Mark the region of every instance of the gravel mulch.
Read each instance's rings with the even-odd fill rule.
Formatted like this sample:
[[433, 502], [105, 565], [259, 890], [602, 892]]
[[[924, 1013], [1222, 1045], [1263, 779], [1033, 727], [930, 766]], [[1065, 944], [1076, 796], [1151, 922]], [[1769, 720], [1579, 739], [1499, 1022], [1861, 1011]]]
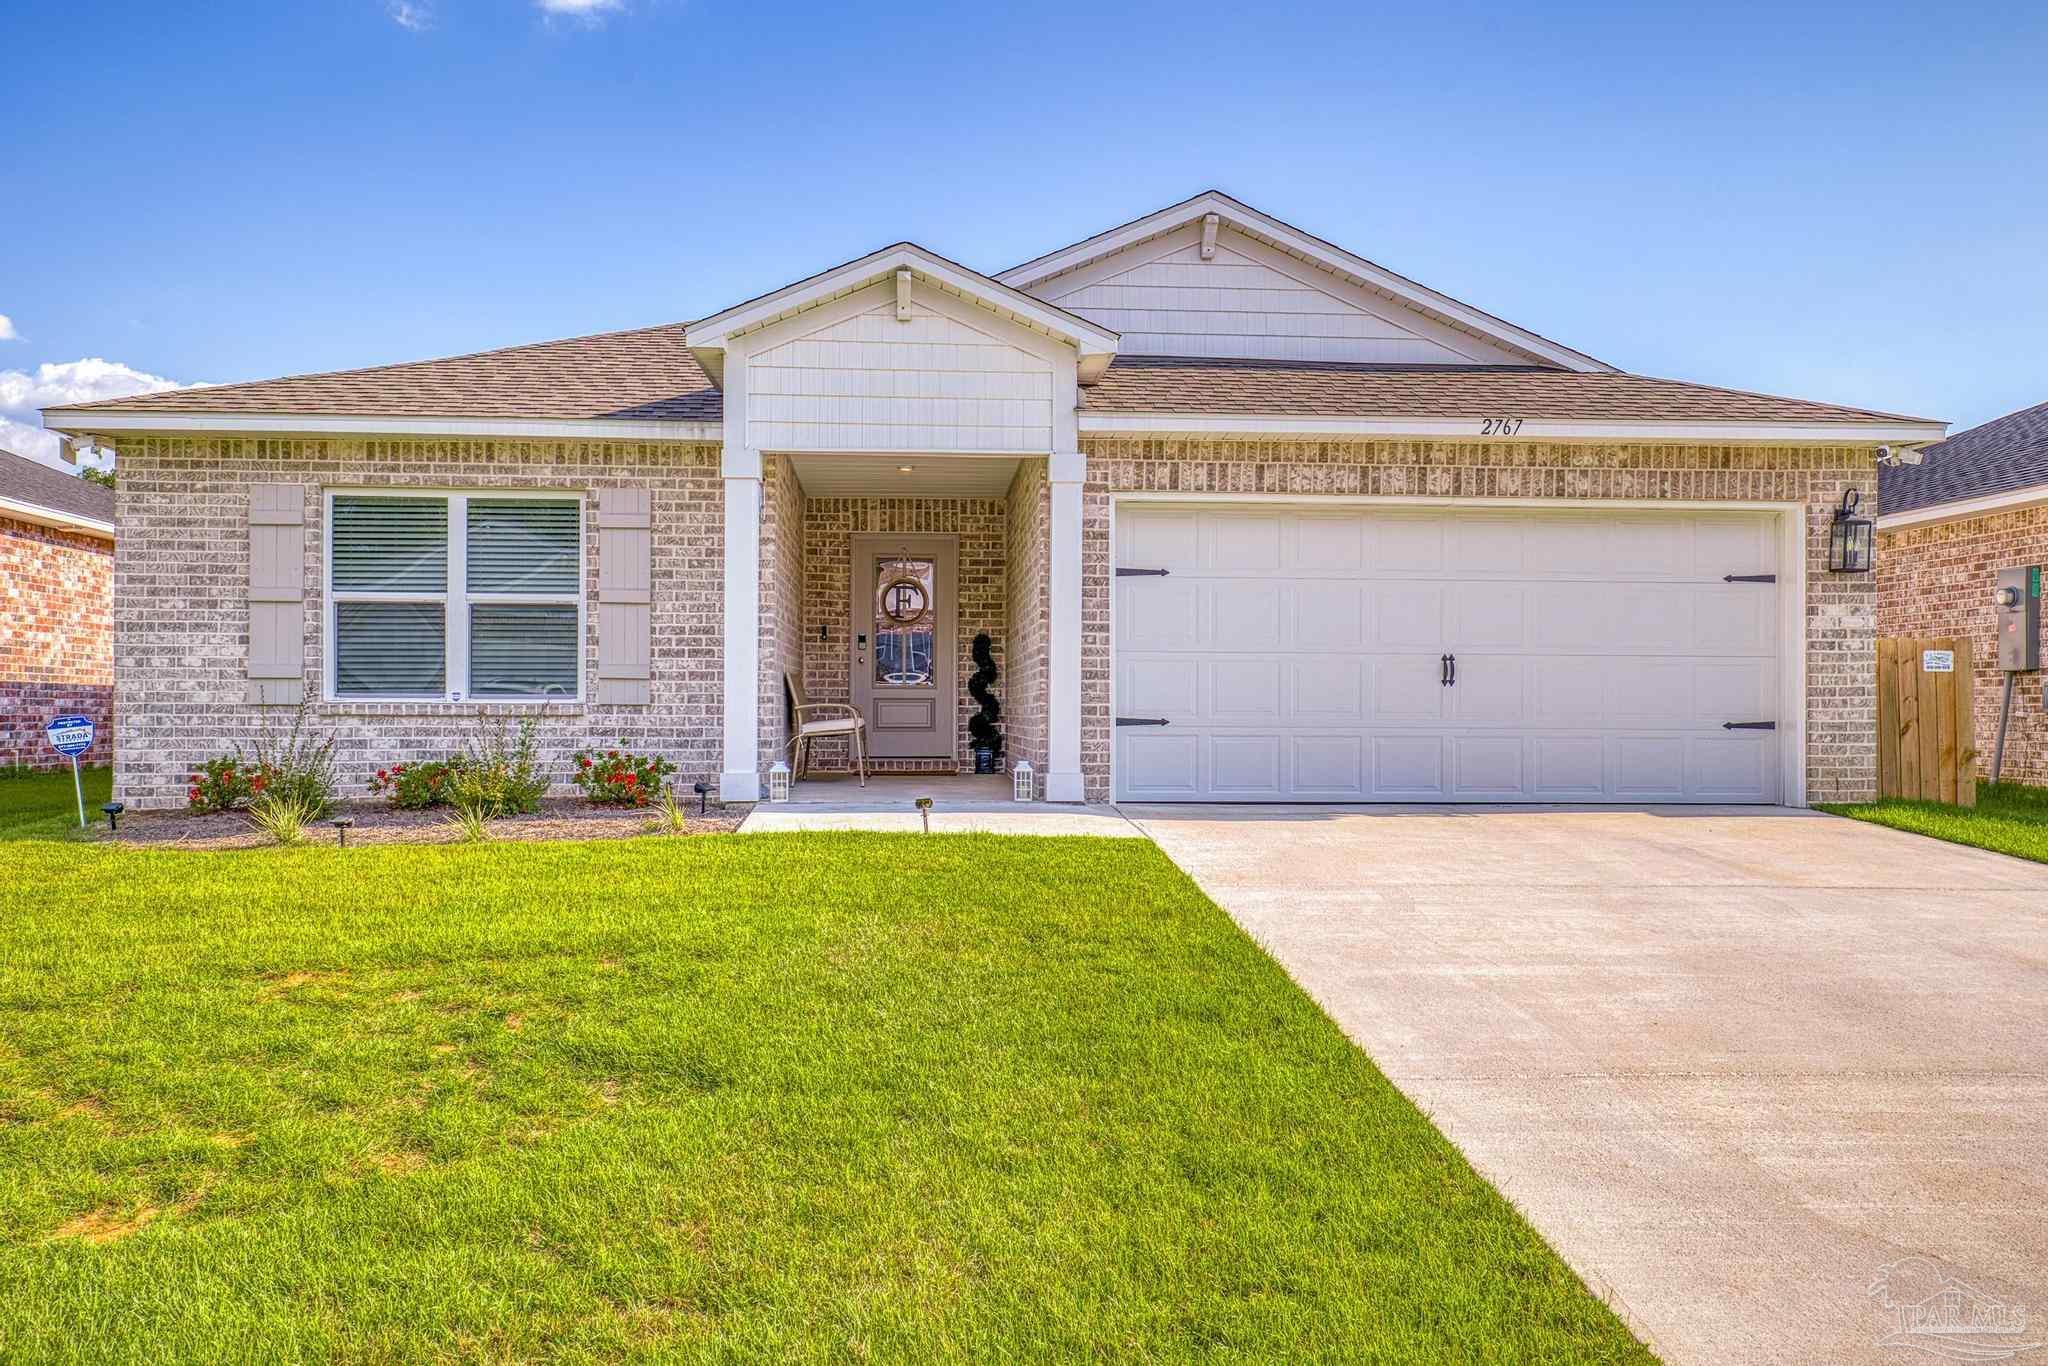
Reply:
[[[509, 841], [613, 839], [653, 835], [657, 810], [595, 806], [579, 798], [548, 798], [535, 814], [503, 818], [488, 823], [492, 839]], [[241, 813], [192, 814], [188, 812], [152, 811], [123, 814], [118, 833], [111, 834], [95, 822], [93, 837], [128, 844], [189, 849], [239, 849], [269, 846], [271, 842]], [[355, 823], [348, 833], [348, 844], [459, 843], [450, 808], [399, 810], [380, 802], [346, 802], [338, 805], [334, 815], [351, 817]], [[741, 824], [751, 807], [712, 805], [705, 817], [689, 812], [687, 835], [730, 833]], [[330, 818], [308, 828], [308, 844], [333, 845], [339, 836]]]

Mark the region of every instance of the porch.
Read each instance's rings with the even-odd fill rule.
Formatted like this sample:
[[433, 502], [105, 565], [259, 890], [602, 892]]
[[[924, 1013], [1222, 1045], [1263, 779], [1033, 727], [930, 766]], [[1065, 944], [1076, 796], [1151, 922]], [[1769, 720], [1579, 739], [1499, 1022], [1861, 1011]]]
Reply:
[[[797, 704], [857, 708], [865, 721], [870, 789], [907, 805], [918, 795], [1008, 805], [1014, 765], [1031, 763], [1035, 800], [1079, 801], [1079, 457], [763, 454], [727, 450], [726, 461], [727, 676], [723, 794], [730, 801], [765, 797], [767, 770], [780, 760], [796, 768]], [[805, 778], [792, 805], [845, 804], [857, 765], [850, 736], [826, 735], [804, 741]], [[975, 723], [984, 715], [977, 682], [976, 640], [983, 636], [997, 676], [985, 691], [998, 702], [1001, 745], [997, 773], [974, 778]], [[1054, 546], [1059, 505], [1070, 503], [1073, 547], [1062, 574]], [[748, 653], [756, 655], [757, 705], [749, 710], [733, 678]], [[1057, 686], [1062, 644], [1071, 655], [1071, 689]], [[912, 794], [878, 785], [910, 774], [922, 786]], [[758, 632], [735, 629], [751, 618]], [[1064, 737], [1066, 764], [1055, 762]]]

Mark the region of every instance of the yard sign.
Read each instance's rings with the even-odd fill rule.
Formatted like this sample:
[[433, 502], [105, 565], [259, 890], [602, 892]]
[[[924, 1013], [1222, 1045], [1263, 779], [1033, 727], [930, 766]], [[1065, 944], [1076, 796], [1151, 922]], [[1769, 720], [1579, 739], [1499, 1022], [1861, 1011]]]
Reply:
[[52, 747], [71, 760], [81, 830], [87, 825], [83, 806], [82, 785], [78, 765], [78, 756], [89, 750], [95, 739], [95, 725], [89, 717], [81, 715], [67, 715], [54, 718], [46, 724], [46, 735]]

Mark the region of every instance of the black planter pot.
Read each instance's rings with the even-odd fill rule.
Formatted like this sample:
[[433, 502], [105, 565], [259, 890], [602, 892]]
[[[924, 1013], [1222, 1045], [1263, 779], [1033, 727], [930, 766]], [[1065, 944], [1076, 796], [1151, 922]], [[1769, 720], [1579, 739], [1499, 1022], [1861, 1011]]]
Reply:
[[992, 747], [976, 747], [972, 750], [973, 762], [973, 772], [978, 775], [1000, 772], [997, 751]]

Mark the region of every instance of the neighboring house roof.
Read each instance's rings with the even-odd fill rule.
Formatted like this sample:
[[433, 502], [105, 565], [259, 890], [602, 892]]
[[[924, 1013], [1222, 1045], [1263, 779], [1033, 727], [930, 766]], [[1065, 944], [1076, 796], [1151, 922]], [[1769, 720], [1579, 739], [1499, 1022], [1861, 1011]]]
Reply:
[[665, 325], [499, 349], [440, 359], [180, 390], [68, 406], [65, 411], [184, 414], [581, 419], [718, 420], [721, 395], [685, 346], [683, 324]]
[[1346, 363], [1119, 356], [1098, 386], [1083, 392], [1084, 413], [1195, 413], [1293, 416], [1467, 418], [1501, 416], [1609, 421], [1812, 422], [1921, 421], [1893, 414], [1615, 372], [1512, 366], [1365, 365]]
[[0, 450], [0, 515], [23, 515], [30, 520], [111, 533], [115, 522], [115, 494], [112, 490], [5, 450]]
[[1879, 510], [1887, 516], [2039, 487], [2048, 493], [2048, 401], [1957, 434], [1944, 442], [1925, 448], [1920, 466], [1880, 467]]

